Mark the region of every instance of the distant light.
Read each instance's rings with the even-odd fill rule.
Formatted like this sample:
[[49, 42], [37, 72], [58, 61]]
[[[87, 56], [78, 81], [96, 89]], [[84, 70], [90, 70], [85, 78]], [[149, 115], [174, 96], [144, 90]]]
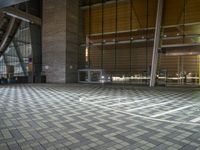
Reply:
[[100, 78], [104, 79], [106, 77], [103, 76]]
[[164, 35], [164, 38], [168, 37], [166, 36], [168, 35]]
[[179, 33], [175, 34], [178, 36], [181, 34]]
[[45, 65], [45, 69], [48, 70], [49, 68], [49, 66], [47, 65]]

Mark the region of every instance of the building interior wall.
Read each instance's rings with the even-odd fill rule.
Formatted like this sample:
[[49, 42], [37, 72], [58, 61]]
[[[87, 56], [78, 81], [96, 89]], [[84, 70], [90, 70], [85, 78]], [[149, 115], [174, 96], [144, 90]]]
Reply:
[[[84, 25], [82, 27], [84, 31], [85, 40], [80, 47], [82, 53], [80, 53], [81, 57], [88, 57], [87, 59], [82, 58], [80, 64], [86, 64], [79, 67], [81, 70], [83, 67], [93, 69], [104, 69], [109, 74], [113, 76], [135, 76], [139, 75], [148, 77], [150, 75], [152, 56], [156, 17], [157, 7], [157, 0], [125, 0], [123, 1], [117, 0], [110, 3], [100, 3], [97, 5], [88, 2], [88, 7], [83, 7], [81, 8]], [[200, 19], [200, 11], [198, 11], [200, 5], [200, 1], [196, 0], [179, 0], [173, 5], [173, 0], [165, 0], [160, 39], [161, 39], [160, 45], [161, 51], [159, 54], [158, 71], [165, 69], [169, 77], [179, 77], [184, 74], [197, 77], [199, 71], [198, 67], [199, 63], [198, 57], [199, 53], [199, 47], [188, 46], [190, 47], [183, 47], [186, 45], [198, 44], [200, 41], [199, 33]], [[88, 50], [88, 56], [85, 55], [84, 48]], [[164, 50], [161, 49], [165, 46], [172, 46]], [[181, 47], [172, 47], [175, 45], [179, 45]]]

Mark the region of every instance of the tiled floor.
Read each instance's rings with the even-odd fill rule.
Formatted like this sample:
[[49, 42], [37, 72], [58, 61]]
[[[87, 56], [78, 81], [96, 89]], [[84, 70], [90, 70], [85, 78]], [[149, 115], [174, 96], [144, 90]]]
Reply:
[[75, 84], [63, 85], [22, 85], [0, 86], [0, 150], [28, 150], [32, 149], [39, 150], [47, 149], [52, 150], [117, 150], [168, 150], [194, 150], [192, 149], [200, 150], [200, 89], [180, 88], [158, 88], [152, 89], [143, 87], [119, 86], [83, 85]]

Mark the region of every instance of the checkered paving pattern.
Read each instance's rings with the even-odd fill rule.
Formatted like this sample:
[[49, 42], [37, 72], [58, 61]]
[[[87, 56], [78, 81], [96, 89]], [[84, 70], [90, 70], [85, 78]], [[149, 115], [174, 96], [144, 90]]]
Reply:
[[178, 88], [157, 88], [153, 89], [141, 87], [102, 85], [82, 85], [78, 84], [60, 85], [54, 85], [46, 84], [44, 85], [22, 85], [0, 86], [0, 150], [93, 150], [184, 150], [200, 150], [200, 89]]

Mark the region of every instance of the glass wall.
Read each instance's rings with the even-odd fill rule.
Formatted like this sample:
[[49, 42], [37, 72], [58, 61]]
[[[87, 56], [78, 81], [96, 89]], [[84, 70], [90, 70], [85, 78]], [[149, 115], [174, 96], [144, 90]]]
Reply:
[[155, 23], [154, 12], [150, 11], [152, 8], [156, 7], [156, 3], [150, 3], [146, 0], [141, 6], [140, 0], [132, 1], [129, 0], [125, 1], [114, 1], [107, 3], [102, 3], [98, 5], [88, 5], [90, 6], [83, 10], [84, 30], [85, 35], [89, 39], [81, 46], [88, 50], [89, 59], [85, 66], [92, 69], [104, 69], [106, 73], [113, 77], [113, 81], [120, 82], [127, 79], [132, 82], [139, 78], [144, 80], [144, 84], [148, 83], [145, 80], [149, 78], [149, 68], [151, 61], [151, 57], [152, 50], [150, 47], [152, 46], [150, 37], [154, 36], [152, 31], [146, 29], [154, 26], [152, 25]]
[[[114, 82], [122, 82], [148, 85], [150, 77], [152, 56], [156, 18], [157, 6], [157, 0], [126, 0], [122, 1], [118, 0], [104, 1], [99, 0], [94, 2], [98, 4], [91, 3], [89, 0], [82, 8], [83, 26], [85, 41], [80, 47], [79, 64], [86, 64], [78, 67], [81, 69], [85, 68], [96, 69], [104, 69], [106, 73], [112, 76]], [[183, 77], [187, 76], [188, 84], [190, 79], [195, 80], [194, 84], [196, 84], [199, 70], [198, 69], [199, 64], [197, 59], [200, 51], [198, 51], [200, 39], [199, 34], [200, 10], [199, 12], [200, 1], [196, 0], [192, 0], [188, 1], [184, 0], [178, 0], [175, 2], [172, 0], [165, 0], [162, 24], [161, 39], [159, 53], [159, 60], [157, 72], [157, 83], [172, 84], [170, 83], [180, 84]], [[188, 77], [195, 77], [194, 79]]]
[[[200, 1], [196, 0], [189, 0], [191, 1], [183, 0], [178, 0], [175, 4], [173, 0], [166, 0], [164, 10], [163, 25], [162, 36], [161, 34], [162, 43], [161, 47], [162, 49], [162, 53], [160, 53], [160, 59], [159, 63], [158, 72], [163, 75], [166, 72], [167, 81], [165, 77], [166, 84], [174, 84], [185, 85], [190, 84], [197, 85], [199, 80], [199, 65], [198, 56], [200, 53], [199, 49], [200, 47], [199, 39], [200, 35], [199, 31], [200, 23], [200, 13], [199, 9], [200, 5]], [[164, 76], [162, 75], [161, 79]]]
[[31, 71], [32, 55], [31, 39], [30, 34], [30, 28], [29, 23], [23, 22], [21, 22], [21, 23], [18, 30], [15, 35], [15, 36], [7, 49], [0, 59], [0, 77], [3, 78], [1, 77], [7, 78], [8, 76], [8, 74], [12, 74], [12, 76], [27, 76], [29, 71]]

